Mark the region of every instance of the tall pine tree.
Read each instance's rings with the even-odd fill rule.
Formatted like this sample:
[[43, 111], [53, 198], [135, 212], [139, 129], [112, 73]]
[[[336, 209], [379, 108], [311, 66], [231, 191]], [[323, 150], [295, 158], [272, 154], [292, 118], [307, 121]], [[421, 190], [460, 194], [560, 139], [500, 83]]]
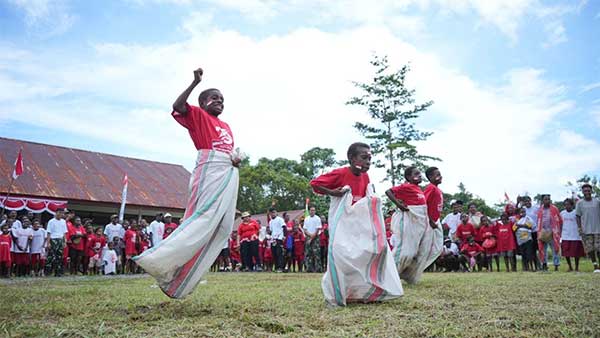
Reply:
[[408, 166], [415, 165], [423, 169], [426, 161], [439, 160], [435, 157], [419, 154], [413, 142], [426, 140], [432, 133], [419, 131], [415, 126], [414, 121], [420, 113], [432, 105], [434, 101], [429, 101], [417, 105], [414, 98], [415, 90], [407, 89], [405, 83], [406, 75], [410, 70], [409, 66], [405, 65], [397, 71], [390, 73], [387, 55], [383, 57], [375, 56], [370, 62], [375, 68], [375, 77], [371, 83], [353, 83], [364, 92], [361, 96], [351, 98], [346, 104], [361, 106], [366, 108], [373, 122], [368, 124], [356, 122], [354, 126], [359, 132], [369, 140], [374, 156], [384, 154], [385, 163], [376, 157], [374, 164], [380, 168], [386, 167], [386, 180], [390, 180], [393, 185], [402, 180], [403, 172]]

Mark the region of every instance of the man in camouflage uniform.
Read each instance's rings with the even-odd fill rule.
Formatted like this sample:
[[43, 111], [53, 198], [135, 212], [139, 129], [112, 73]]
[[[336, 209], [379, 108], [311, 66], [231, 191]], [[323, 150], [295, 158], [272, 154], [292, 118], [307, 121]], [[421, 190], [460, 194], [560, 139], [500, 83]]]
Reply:
[[47, 227], [47, 237], [46, 248], [47, 252], [46, 271], [46, 276], [49, 276], [54, 270], [55, 276], [60, 277], [63, 273], [63, 252], [66, 241], [67, 227], [66, 222], [63, 218], [63, 210], [59, 208], [56, 212], [55, 217], [48, 222]]
[[310, 215], [304, 219], [304, 227], [303, 227], [306, 238], [305, 251], [305, 257], [306, 267], [308, 272], [322, 272], [321, 260], [320, 259], [320, 254], [319, 233], [322, 227], [322, 225], [320, 217], [316, 215], [316, 209], [312, 206], [309, 210]]

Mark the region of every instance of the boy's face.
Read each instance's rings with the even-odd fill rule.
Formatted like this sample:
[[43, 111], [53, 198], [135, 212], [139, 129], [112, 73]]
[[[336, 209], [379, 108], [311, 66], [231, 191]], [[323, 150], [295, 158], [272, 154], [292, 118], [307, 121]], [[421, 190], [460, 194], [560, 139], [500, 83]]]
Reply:
[[355, 156], [350, 159], [351, 166], [359, 170], [364, 173], [365, 173], [369, 170], [371, 163], [372, 156], [370, 148], [363, 147], [359, 147]]
[[570, 212], [571, 211], [573, 210], [573, 206], [571, 202], [565, 202], [564, 205], [566, 210]]
[[467, 214], [462, 214], [461, 216], [461, 220], [465, 225], [468, 222], [469, 218]]
[[480, 224], [483, 226], [487, 226], [489, 223], [489, 222], [488, 218], [484, 216], [484, 217], [481, 218]]
[[587, 186], [582, 189], [582, 192], [584, 196], [584, 198], [588, 200], [591, 199], [592, 191], [593, 190], [588, 187]]
[[270, 212], [271, 219], [272, 218], [278, 217], [277, 216], [277, 212], [275, 211], [274, 211]]
[[462, 205], [458, 203], [454, 203], [452, 207], [453, 211], [454, 214], [462, 212]]
[[37, 230], [41, 227], [40, 226], [39, 222], [35, 221], [32, 226], [33, 230]]
[[475, 205], [474, 204], [470, 204], [472, 205], [469, 205], [469, 213], [471, 214], [475, 214], [477, 211], [477, 209]]
[[93, 233], [93, 227], [91, 226], [87, 226], [86, 229], [86, 233], [91, 234]]
[[421, 172], [417, 169], [418, 170], [413, 170], [407, 179], [410, 183], [419, 185], [422, 181], [422, 177]]
[[200, 105], [205, 111], [214, 116], [219, 116], [222, 112], [224, 108], [224, 98], [221, 92], [215, 89], [210, 92], [208, 96], [204, 102], [199, 102]]
[[316, 213], [316, 209], [313, 207], [311, 207], [309, 211], [309, 213], [312, 218], [313, 215], [314, 217]]
[[508, 222], [509, 219], [507, 215], [505, 214], [504, 213], [501, 217], [501, 219], [504, 223]]
[[101, 228], [97, 228], [99, 229], [96, 229], [95, 233], [97, 234], [95, 235], [102, 236], [103, 233]]
[[549, 207], [551, 203], [551, 199], [549, 195], [545, 195], [543, 198], [542, 202], [545, 207]]
[[532, 206], [532, 202], [530, 197], [524, 197], [524, 205], [528, 208], [530, 208]]
[[526, 210], [524, 209], [520, 209], [519, 215], [522, 217], [525, 217], [526, 215]]
[[78, 217], [77, 216], [74, 220], [74, 224], [77, 226], [79, 226], [83, 223], [81, 223], [81, 219]]
[[23, 222], [22, 225], [22, 226], [24, 229], [29, 228], [30, 224], [30, 223], [28, 220], [27, 222]]
[[17, 215], [16, 211], [13, 210], [12, 212], [11, 210], [8, 216], [8, 218], [12, 219], [16, 219]]
[[442, 176], [440, 171], [439, 170], [435, 170], [431, 175], [431, 180], [430, 182], [434, 184], [441, 184], [442, 182]]
[[108, 248], [112, 250], [113, 248], [114, 250], [114, 243], [113, 242], [109, 242], [108, 244]]
[[2, 233], [4, 234], [8, 234], [9, 230], [9, 227], [5, 224], [4, 224], [1, 229], [2, 229]]
[[119, 239], [120, 241], [119, 237], [114, 237], [113, 240], [114, 245], [115, 244], [119, 243]]

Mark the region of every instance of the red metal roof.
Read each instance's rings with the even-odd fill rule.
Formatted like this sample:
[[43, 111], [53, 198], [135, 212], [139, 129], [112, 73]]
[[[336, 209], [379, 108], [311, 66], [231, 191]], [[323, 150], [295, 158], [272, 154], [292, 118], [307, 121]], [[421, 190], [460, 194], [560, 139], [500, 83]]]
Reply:
[[185, 209], [188, 185], [191, 174], [181, 165], [169, 164], [69, 148], [0, 137], [0, 191], [6, 193], [18, 150], [22, 147], [23, 151], [24, 173], [14, 183], [11, 194], [72, 200], [121, 203], [122, 183], [124, 173], [128, 174], [128, 186], [127, 203], [133, 205]]

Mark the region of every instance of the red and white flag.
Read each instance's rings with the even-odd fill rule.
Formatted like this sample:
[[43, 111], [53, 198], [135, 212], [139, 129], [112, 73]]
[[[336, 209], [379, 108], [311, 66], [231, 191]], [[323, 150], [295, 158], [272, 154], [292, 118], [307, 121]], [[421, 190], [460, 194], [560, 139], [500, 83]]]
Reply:
[[126, 202], [127, 193], [128, 181], [128, 177], [126, 172], [123, 180], [122, 200], [120, 209], [119, 214], [119, 220], [123, 220], [124, 218], [124, 214]]
[[508, 202], [512, 202], [511, 201], [507, 193], [505, 191], [504, 194], [505, 202], [510, 203]]
[[23, 174], [23, 166], [22, 149], [20, 149], [16, 160], [15, 163], [15, 167], [12, 176], [13, 179], [17, 179], [19, 176]]

